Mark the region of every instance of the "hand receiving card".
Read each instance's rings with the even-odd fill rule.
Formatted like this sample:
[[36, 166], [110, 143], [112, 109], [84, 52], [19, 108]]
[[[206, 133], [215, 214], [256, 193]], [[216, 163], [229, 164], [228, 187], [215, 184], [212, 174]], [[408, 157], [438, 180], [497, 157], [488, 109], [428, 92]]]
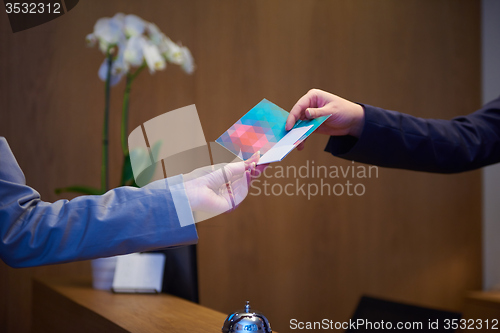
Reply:
[[320, 126], [329, 116], [325, 116], [310, 120], [299, 120], [289, 132], [285, 130], [286, 119], [289, 113], [281, 108], [265, 99], [264, 99], [248, 112], [215, 141], [243, 160], [250, 158], [255, 152], [260, 151], [261, 157], [258, 164], [265, 164], [280, 161], [299, 144]]

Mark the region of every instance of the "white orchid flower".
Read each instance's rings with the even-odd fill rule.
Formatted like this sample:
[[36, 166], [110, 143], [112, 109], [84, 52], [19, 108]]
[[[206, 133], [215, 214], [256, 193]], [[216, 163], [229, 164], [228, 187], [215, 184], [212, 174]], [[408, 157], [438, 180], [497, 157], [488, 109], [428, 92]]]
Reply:
[[120, 12], [114, 15], [112, 19], [116, 21], [122, 30], [124, 29], [125, 25], [125, 19], [126, 15]]
[[149, 70], [151, 74], [158, 70], [162, 70], [166, 68], [166, 62], [164, 58], [162, 57], [160, 52], [157, 46], [151, 43], [146, 41], [146, 42], [143, 46], [144, 57], [148, 66]]
[[96, 23], [94, 27], [94, 33], [95, 37], [99, 40], [99, 46], [102, 52], [106, 53], [108, 49], [111, 45], [115, 45], [122, 41], [125, 37], [119, 24], [116, 20], [109, 18], [100, 18]]
[[[110, 85], [113, 86], [119, 83], [122, 78], [129, 70], [129, 65], [124, 56], [125, 51], [125, 45], [119, 45], [119, 49], [118, 56], [113, 60], [112, 64], [110, 81]], [[99, 69], [98, 74], [99, 78], [103, 81], [106, 81], [109, 66], [108, 65], [108, 60], [105, 58]]]
[[115, 20], [110, 18], [100, 18], [96, 23], [94, 27], [94, 34], [97, 38], [101, 39], [110, 44], [114, 44], [118, 43], [123, 36], [123, 32], [121, 31], [119, 23]]
[[125, 58], [125, 53], [126, 47], [125, 43], [119, 43], [118, 55], [114, 61], [113, 68], [113, 74], [121, 74], [128, 73], [128, 72], [130, 68], [130, 64]]
[[144, 55], [143, 48], [147, 43], [143, 36], [133, 36], [127, 41], [124, 52], [124, 60], [133, 66], [141, 66], [144, 60]]
[[167, 37], [163, 35], [162, 41], [159, 47], [160, 47], [161, 52], [169, 62], [179, 65], [183, 63], [183, 56], [181, 47], [177, 44], [173, 42]]
[[98, 19], [94, 25], [94, 29], [93, 30], [95, 34], [98, 31], [105, 29], [111, 19], [112, 18], [107, 17], [103, 17], [103, 18]]
[[125, 34], [129, 37], [141, 35], [144, 33], [146, 26], [146, 22], [138, 16], [130, 14], [131, 15], [126, 15], [124, 21], [125, 25], [124, 28]]
[[[99, 78], [103, 81], [106, 81], [106, 79], [108, 71], [108, 62], [105, 58], [99, 69], [98, 74]], [[113, 86], [119, 83], [122, 78], [124, 74], [124, 73], [113, 74], [113, 70], [112, 68], [110, 80], [110, 85]]]
[[109, 47], [109, 44], [103, 40], [99, 39], [98, 42], [99, 40], [99, 49], [100, 49], [102, 53], [106, 54], [107, 51]]
[[163, 39], [164, 35], [157, 26], [156, 24], [152, 23], [147, 23], [146, 27], [146, 31], [149, 38], [154, 45], [160, 46], [161, 43]]
[[[98, 44], [101, 51], [105, 54], [109, 52], [114, 56], [113, 63], [111, 70], [111, 84], [114, 85], [118, 83], [123, 75], [129, 72], [131, 66], [138, 67], [146, 63], [151, 74], [156, 71], [165, 69], [167, 62], [179, 65], [186, 73], [190, 74], [194, 72], [195, 68], [194, 60], [189, 49], [179, 44], [173, 42], [160, 30], [156, 24], [148, 22], [135, 15], [126, 15], [122, 13], [117, 13], [112, 18], [106, 17], [100, 19], [95, 23], [93, 33], [87, 35], [86, 38], [87, 45], [92, 47]], [[106, 58], [99, 69], [99, 76], [103, 82], [106, 78], [108, 67]]]
[[96, 45], [97, 41], [97, 37], [92, 33], [91, 33], [86, 36], [86, 42], [88, 47], [94, 47]]
[[181, 67], [187, 74], [191, 74], [194, 72], [195, 68], [194, 60], [190, 51], [187, 47], [183, 46], [181, 49], [183, 57], [183, 61], [181, 65]]

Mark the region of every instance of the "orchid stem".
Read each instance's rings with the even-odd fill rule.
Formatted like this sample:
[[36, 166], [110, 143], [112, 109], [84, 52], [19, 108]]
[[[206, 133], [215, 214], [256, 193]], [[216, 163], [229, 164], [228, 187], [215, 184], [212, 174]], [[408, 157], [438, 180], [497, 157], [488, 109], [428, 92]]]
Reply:
[[101, 178], [101, 188], [103, 192], [109, 191], [108, 155], [109, 133], [109, 121], [110, 99], [110, 86], [112, 65], [113, 61], [113, 57], [109, 48], [106, 55], [107, 59], [107, 72], [105, 86], [105, 103], [103, 131], [103, 144], [102, 155]]
[[125, 156], [129, 154], [127, 141], [128, 127], [129, 102], [131, 86], [132, 82], [137, 76], [147, 65], [143, 64], [133, 73], [128, 73], [126, 77], [126, 85], [124, 95], [122, 111], [121, 135], [122, 149]]

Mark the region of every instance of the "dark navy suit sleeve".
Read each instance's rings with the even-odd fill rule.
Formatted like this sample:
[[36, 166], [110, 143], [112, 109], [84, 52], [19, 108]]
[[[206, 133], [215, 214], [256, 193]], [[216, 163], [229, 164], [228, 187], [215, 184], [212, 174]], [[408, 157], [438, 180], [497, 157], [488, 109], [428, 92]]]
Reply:
[[359, 139], [349, 136], [331, 137], [325, 150], [339, 157], [364, 163], [388, 167], [440, 173], [456, 173], [475, 169], [488, 165], [500, 162], [500, 97], [487, 104], [479, 110], [466, 116], [457, 117], [451, 120], [424, 119], [367, 105], [363, 105], [365, 112], [365, 122], [363, 131]]
[[81, 196], [70, 201], [62, 199], [52, 204], [42, 201], [38, 192], [25, 184], [25, 179], [5, 139], [0, 136], [0, 258], [9, 265], [15, 267], [23, 267], [90, 259], [196, 243], [197, 235], [194, 224], [181, 227], [171, 193], [165, 180], [158, 180], [143, 188], [123, 187], [112, 190], [101, 196]]

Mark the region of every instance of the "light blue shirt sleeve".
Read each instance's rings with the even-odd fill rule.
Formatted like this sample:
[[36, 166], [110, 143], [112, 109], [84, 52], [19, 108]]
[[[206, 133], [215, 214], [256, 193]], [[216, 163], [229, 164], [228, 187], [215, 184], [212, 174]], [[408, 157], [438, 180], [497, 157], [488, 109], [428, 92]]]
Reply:
[[194, 218], [187, 195], [184, 186], [184, 181], [182, 175], [167, 178], [167, 182], [172, 196], [175, 208], [178, 216], [179, 222], [182, 227], [194, 224], [195, 222]]
[[[62, 200], [51, 203], [42, 201], [38, 192], [25, 184], [25, 178], [4, 137], [0, 137], [0, 258], [9, 265], [15, 267], [24, 267], [91, 259], [130, 253], [161, 249], [167, 247], [193, 244], [197, 242], [197, 232], [194, 224], [189, 224], [193, 218], [180, 176], [172, 180], [177, 186], [171, 191], [169, 187], [169, 180], [159, 180], [142, 188], [124, 187], [116, 188], [100, 196], [80, 196], [70, 201]], [[188, 225], [182, 227], [181, 220]]]

